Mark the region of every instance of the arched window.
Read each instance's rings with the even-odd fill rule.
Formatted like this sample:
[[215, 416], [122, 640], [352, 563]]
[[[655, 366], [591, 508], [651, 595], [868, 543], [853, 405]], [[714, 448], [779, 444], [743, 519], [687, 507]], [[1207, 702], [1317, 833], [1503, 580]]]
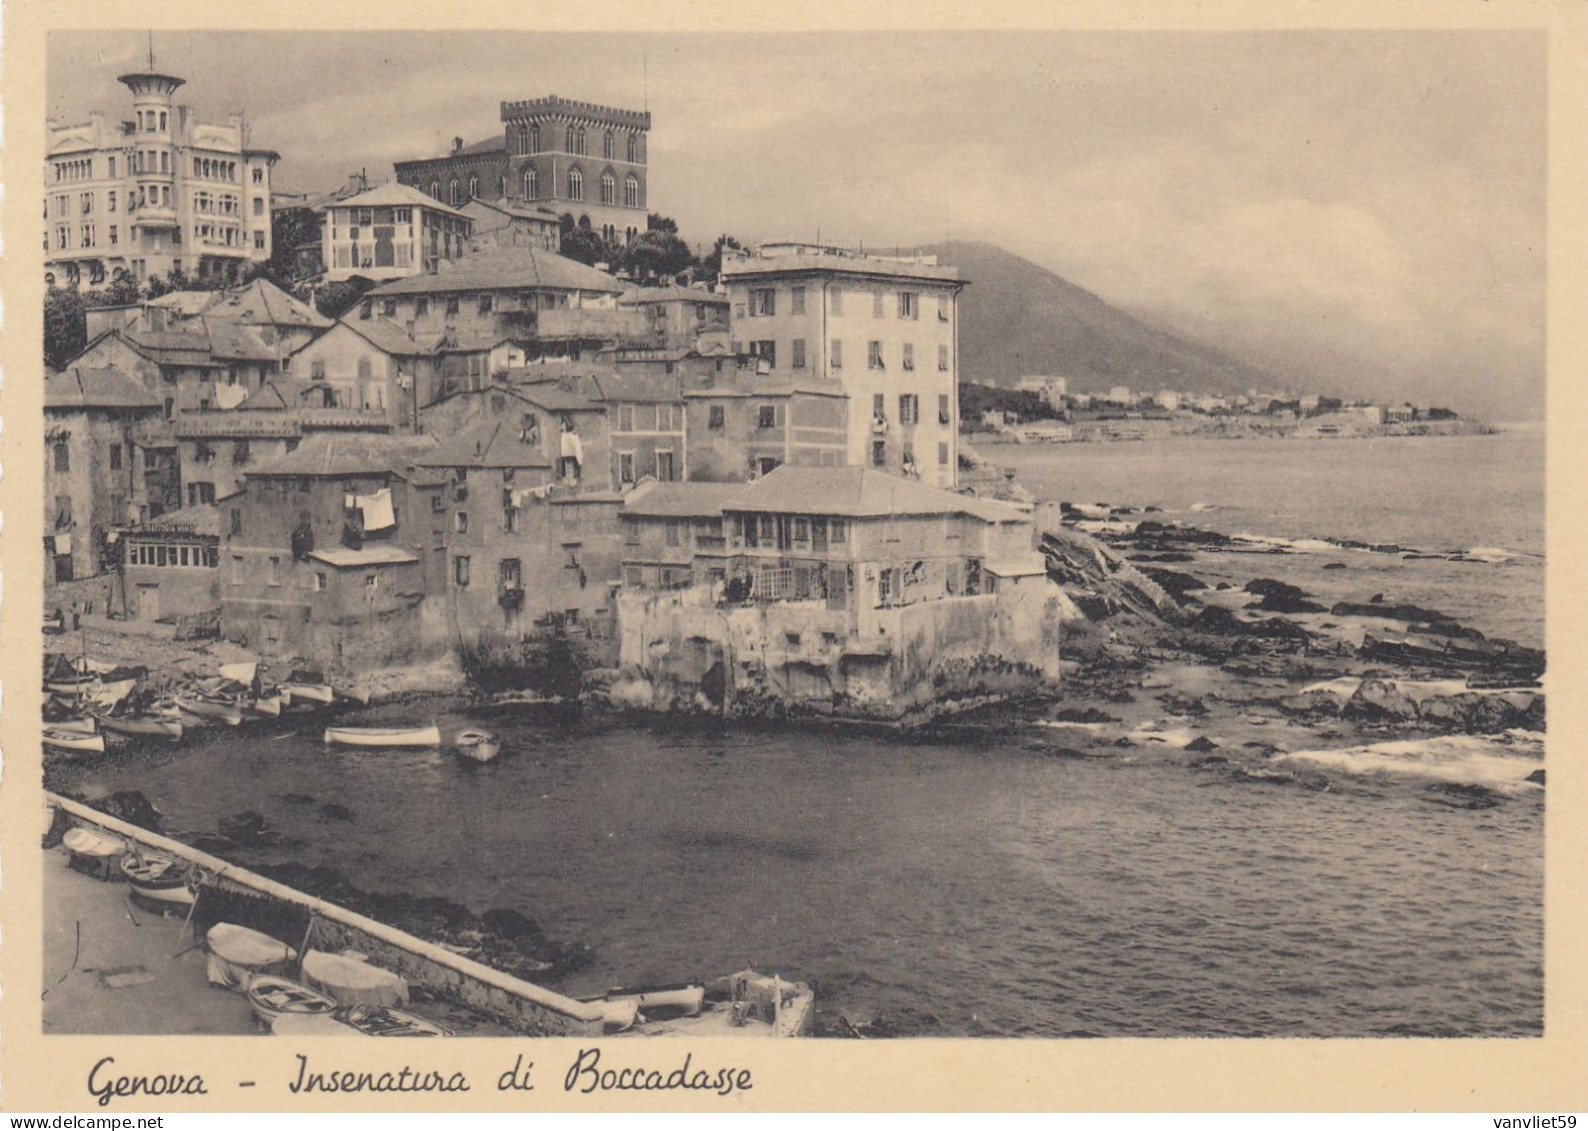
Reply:
[[429, 193], [433, 198], [439, 201], [441, 197], [440, 183], [438, 179], [433, 179], [430, 184]]
[[575, 148], [575, 132], [574, 127], [570, 125], [566, 128], [565, 145], [565, 151], [569, 153], [573, 153], [577, 152]]
[[523, 175], [524, 195], [526, 200], [536, 199], [540, 196], [538, 169], [533, 166], [525, 167]]
[[448, 203], [456, 207], [460, 203], [459, 196], [459, 183], [456, 178], [452, 178], [449, 183]]
[[508, 195], [507, 190], [507, 177], [505, 173], [499, 176], [498, 197], [504, 198]]
[[626, 178], [625, 187], [625, 205], [634, 208], [640, 207], [640, 188], [638, 178], [631, 174]]
[[602, 204], [616, 204], [616, 181], [612, 171], [606, 171], [601, 174], [600, 185], [600, 200]]
[[580, 127], [577, 132], [577, 148], [576, 152], [581, 155], [586, 154], [586, 132], [584, 128]]
[[572, 200], [583, 200], [583, 180], [582, 173], [577, 167], [569, 170], [567, 177], [567, 197]]
[[468, 184], [468, 198], [471, 200], [477, 198], [479, 194], [479, 179], [477, 175], [471, 175]]
[[529, 130], [522, 126], [518, 132], [518, 151], [519, 155], [526, 155], [530, 152], [529, 147]]
[[538, 153], [540, 150], [540, 133], [538, 125], [533, 125], [529, 128], [528, 135], [528, 140], [527, 144], [529, 153]]
[[627, 136], [627, 160], [632, 163], [638, 162], [638, 136], [632, 133]]
[[615, 151], [615, 141], [613, 132], [609, 130], [605, 132], [603, 144], [603, 157], [608, 160], [613, 159]]

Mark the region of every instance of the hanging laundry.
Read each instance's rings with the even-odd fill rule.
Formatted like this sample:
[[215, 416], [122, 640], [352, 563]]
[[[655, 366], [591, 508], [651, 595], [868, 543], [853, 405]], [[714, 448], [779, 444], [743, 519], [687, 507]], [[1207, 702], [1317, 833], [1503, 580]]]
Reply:
[[582, 465], [583, 461], [582, 444], [581, 438], [572, 430], [561, 433], [561, 456], [565, 458], [572, 458]]
[[223, 410], [230, 410], [235, 408], [247, 399], [248, 393], [246, 386], [240, 385], [221, 385], [216, 388], [214, 398], [216, 407]]
[[57, 556], [65, 556], [71, 554], [72, 539], [70, 534], [58, 534], [54, 536], [54, 551]]
[[396, 525], [391, 492], [388, 488], [367, 496], [358, 496], [356, 506], [363, 516], [363, 530], [367, 533], [386, 529]]

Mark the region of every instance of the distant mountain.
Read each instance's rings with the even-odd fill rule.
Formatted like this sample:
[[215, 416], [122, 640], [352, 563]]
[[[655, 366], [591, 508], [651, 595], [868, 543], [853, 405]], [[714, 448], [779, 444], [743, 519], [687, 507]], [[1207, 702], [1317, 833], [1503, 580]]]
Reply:
[[1121, 384], [1146, 393], [1167, 389], [1212, 393], [1228, 393], [1282, 385], [1283, 380], [1214, 348], [1144, 322], [1044, 268], [990, 243], [957, 241], [920, 249], [957, 268], [970, 283], [961, 297], [961, 379], [1009, 384], [1027, 375], [1054, 375], [1068, 377], [1070, 392], [1099, 392]]

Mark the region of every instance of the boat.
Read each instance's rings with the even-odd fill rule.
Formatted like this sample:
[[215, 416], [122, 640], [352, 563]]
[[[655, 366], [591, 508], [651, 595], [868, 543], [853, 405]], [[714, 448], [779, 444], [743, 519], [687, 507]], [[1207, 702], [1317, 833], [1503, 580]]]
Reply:
[[338, 1007], [334, 999], [306, 985], [282, 976], [267, 974], [256, 974], [249, 980], [245, 993], [254, 1014], [267, 1029], [274, 1029], [275, 1023], [285, 1016], [330, 1016]]
[[62, 842], [71, 854], [71, 867], [103, 880], [113, 880], [122, 877], [117, 862], [129, 851], [127, 842], [118, 837], [110, 836], [84, 826], [77, 826], [70, 829], [64, 834]]
[[241, 725], [243, 715], [242, 709], [237, 703], [209, 696], [199, 692], [175, 696], [175, 703], [183, 711], [200, 718], [216, 720], [231, 726]]
[[608, 1034], [624, 1032], [645, 1019], [640, 1013], [638, 1000], [631, 998], [626, 998], [611, 1002], [605, 998], [594, 998], [580, 999], [601, 1009], [603, 1021], [603, 1031]]
[[86, 734], [94, 734], [98, 730], [94, 716], [84, 717], [71, 717], [53, 720], [48, 720], [43, 724], [49, 729], [64, 732]]
[[106, 748], [105, 741], [102, 735], [73, 730], [64, 730], [51, 726], [44, 726], [43, 731], [43, 743], [46, 748], [62, 751], [103, 754]]
[[194, 904], [196, 897], [188, 885], [188, 874], [176, 858], [162, 853], [132, 851], [121, 857], [119, 868], [130, 883], [134, 894], [151, 903], [160, 905], [164, 908], [187, 908]]
[[462, 756], [478, 763], [485, 763], [493, 759], [500, 753], [501, 745], [500, 739], [492, 732], [474, 729], [466, 729], [458, 733], [455, 742], [457, 752]]
[[103, 732], [124, 737], [166, 737], [174, 740], [183, 737], [184, 727], [179, 717], [172, 715], [141, 715], [125, 716], [101, 715], [95, 716]]
[[247, 712], [264, 717], [279, 717], [286, 703], [290, 701], [290, 696], [280, 693], [259, 696], [244, 702], [244, 708]]
[[294, 669], [288, 678], [280, 684], [280, 689], [288, 695], [292, 703], [328, 705], [334, 701], [335, 693], [330, 685], [319, 672], [305, 669]]
[[46, 690], [62, 695], [77, 695], [95, 687], [100, 683], [99, 675], [88, 673], [62, 675], [46, 679], [44, 686]]
[[427, 726], [387, 727], [327, 727], [324, 734], [324, 742], [329, 745], [342, 745], [368, 747], [434, 747], [442, 744], [438, 726], [433, 723]]
[[382, 1006], [353, 1006], [339, 1012], [337, 1016], [343, 1023], [369, 1036], [384, 1037], [442, 1037], [453, 1036], [452, 1032], [414, 1014]]
[[611, 1003], [633, 1001], [638, 1009], [650, 1019], [694, 1016], [700, 1013], [705, 1001], [706, 992], [704, 983], [697, 982], [680, 983], [609, 989], [605, 995], [595, 1001]]
[[350, 685], [334, 685], [332, 689], [334, 697], [356, 703], [363, 706], [368, 706], [371, 697], [368, 690], [357, 688]]

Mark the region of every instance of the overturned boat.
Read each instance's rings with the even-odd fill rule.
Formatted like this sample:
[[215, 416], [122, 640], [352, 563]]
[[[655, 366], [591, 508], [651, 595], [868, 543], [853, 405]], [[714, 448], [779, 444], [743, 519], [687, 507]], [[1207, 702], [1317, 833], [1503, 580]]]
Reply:
[[291, 704], [318, 705], [330, 705], [336, 696], [332, 687], [317, 670], [305, 669], [294, 669], [280, 685], [280, 690], [288, 696], [288, 700]]
[[501, 741], [494, 733], [476, 729], [467, 729], [458, 733], [454, 744], [459, 755], [467, 759], [480, 763], [490, 762], [501, 752]]
[[394, 747], [439, 747], [441, 743], [439, 727], [433, 723], [427, 726], [369, 727], [337, 726], [325, 728], [324, 743], [330, 745], [389, 748]]

